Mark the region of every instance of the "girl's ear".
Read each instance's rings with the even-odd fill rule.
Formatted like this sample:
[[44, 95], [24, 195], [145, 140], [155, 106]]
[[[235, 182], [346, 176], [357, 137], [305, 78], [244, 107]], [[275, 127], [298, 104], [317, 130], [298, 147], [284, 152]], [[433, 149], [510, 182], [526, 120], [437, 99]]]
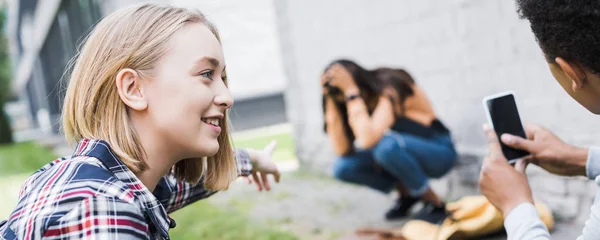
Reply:
[[141, 87], [141, 79], [138, 73], [134, 69], [126, 68], [119, 71], [115, 79], [116, 84], [119, 95], [121, 100], [130, 108], [137, 111], [143, 111], [148, 107], [148, 103], [146, 99], [143, 91]]

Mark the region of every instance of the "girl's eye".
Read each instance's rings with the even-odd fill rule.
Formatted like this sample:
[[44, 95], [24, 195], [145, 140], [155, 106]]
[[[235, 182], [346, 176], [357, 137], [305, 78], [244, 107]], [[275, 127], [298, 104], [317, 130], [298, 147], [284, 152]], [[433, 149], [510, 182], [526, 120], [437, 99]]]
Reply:
[[212, 70], [208, 70], [210, 71], [203, 72], [199, 74], [201, 76], [209, 79], [212, 80], [212, 76], [214, 71]]

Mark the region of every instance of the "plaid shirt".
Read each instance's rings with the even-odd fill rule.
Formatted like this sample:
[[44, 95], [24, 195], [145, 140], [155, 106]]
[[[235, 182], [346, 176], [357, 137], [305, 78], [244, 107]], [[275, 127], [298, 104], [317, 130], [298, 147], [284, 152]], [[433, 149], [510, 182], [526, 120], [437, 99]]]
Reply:
[[[175, 221], [166, 215], [198, 200], [209, 197], [216, 192], [203, 188], [202, 180], [195, 185], [175, 180], [173, 176], [169, 175], [162, 178], [153, 192], [149, 191], [135, 175], [119, 160], [106, 142], [99, 140], [84, 139], [78, 145], [72, 157], [57, 159], [43, 167], [27, 179], [21, 189], [18, 204], [8, 220], [0, 222], [0, 239], [144, 239], [169, 239], [168, 230], [175, 227]], [[252, 168], [247, 152], [238, 149], [236, 156], [240, 175], [247, 176]]]

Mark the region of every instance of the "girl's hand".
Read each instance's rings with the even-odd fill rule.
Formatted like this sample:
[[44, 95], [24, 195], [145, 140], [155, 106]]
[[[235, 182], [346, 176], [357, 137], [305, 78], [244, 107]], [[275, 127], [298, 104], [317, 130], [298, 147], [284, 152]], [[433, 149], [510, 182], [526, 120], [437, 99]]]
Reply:
[[253, 168], [251, 176], [248, 179], [249, 184], [253, 182], [256, 184], [258, 191], [262, 191], [264, 189], [268, 191], [271, 189], [270, 183], [269, 182], [268, 175], [273, 175], [275, 182], [279, 183], [280, 177], [280, 173], [277, 167], [271, 158], [272, 154], [276, 147], [277, 141], [274, 140], [262, 150], [248, 149], [247, 150], [250, 156], [251, 161]]

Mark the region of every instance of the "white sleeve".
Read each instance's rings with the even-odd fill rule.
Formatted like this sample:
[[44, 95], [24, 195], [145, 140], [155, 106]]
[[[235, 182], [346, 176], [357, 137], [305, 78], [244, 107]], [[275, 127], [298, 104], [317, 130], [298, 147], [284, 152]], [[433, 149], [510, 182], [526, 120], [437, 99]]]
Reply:
[[[600, 239], [600, 201], [599, 203], [600, 195], [600, 191], [597, 191], [594, 203], [591, 208], [589, 217], [585, 224], [583, 231], [583, 235], [578, 238], [578, 240]], [[586, 164], [586, 170], [587, 174], [590, 179], [594, 179], [598, 190], [600, 187], [600, 148], [596, 147], [591, 147], [589, 150], [587, 163]]]
[[[509, 213], [506, 218], [504, 223], [508, 236], [508, 240], [545, 240], [550, 239], [550, 235], [546, 227], [539, 217], [537, 210], [533, 204], [529, 203], [523, 203], [518, 206]], [[600, 191], [598, 191], [590, 211], [590, 215], [584, 226], [583, 233], [577, 240], [591, 240], [600, 239]], [[588, 159], [586, 163], [586, 172], [588, 177], [595, 180], [596, 186], [600, 189], [600, 147], [590, 147], [588, 155]]]
[[534, 205], [530, 203], [522, 203], [512, 210], [506, 217], [504, 224], [508, 236], [508, 240], [549, 240], [551, 237], [548, 230], [543, 222], [542, 222]]

